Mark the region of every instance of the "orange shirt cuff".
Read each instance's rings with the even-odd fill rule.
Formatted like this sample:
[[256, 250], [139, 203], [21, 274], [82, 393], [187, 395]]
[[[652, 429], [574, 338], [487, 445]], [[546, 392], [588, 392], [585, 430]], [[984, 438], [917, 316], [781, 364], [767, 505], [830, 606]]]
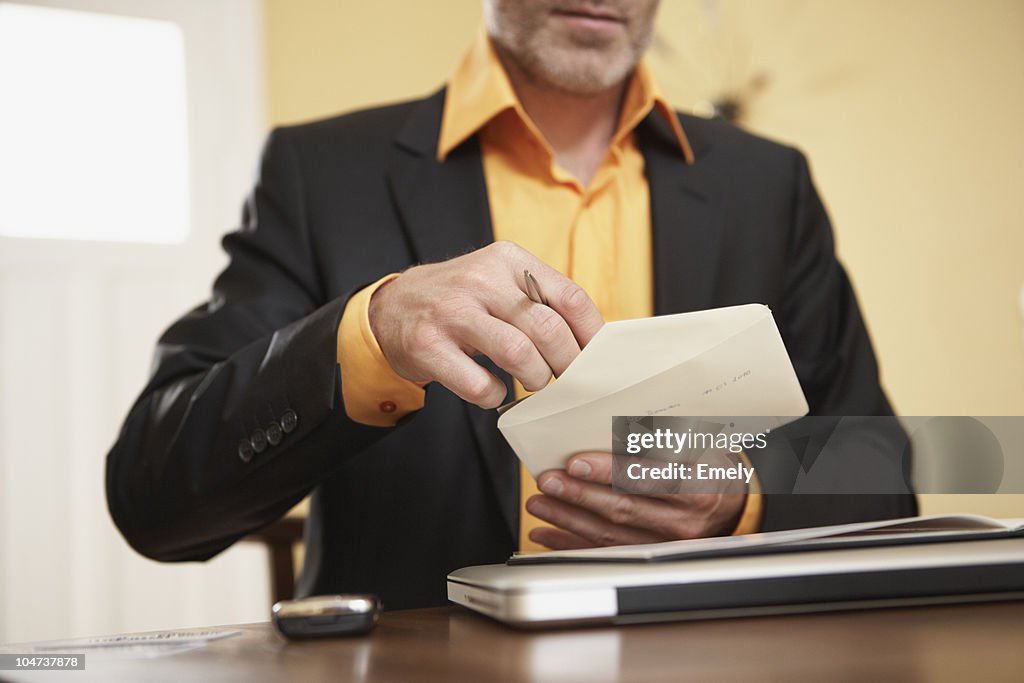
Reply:
[[[763, 518], [763, 501], [759, 481], [755, 471], [750, 482], [744, 508], [739, 521], [731, 535], [742, 535], [760, 532]], [[745, 453], [741, 452], [740, 456], [745, 466], [752, 467], [750, 462]]]
[[380, 287], [399, 276], [391, 274], [364, 288], [351, 297], [343, 313], [337, 334], [337, 359], [340, 366], [344, 407], [349, 418], [361, 424], [384, 427], [394, 426], [401, 418], [422, 408], [425, 400], [425, 391], [422, 386], [398, 375], [387, 361], [371, 329], [368, 313], [371, 297]]

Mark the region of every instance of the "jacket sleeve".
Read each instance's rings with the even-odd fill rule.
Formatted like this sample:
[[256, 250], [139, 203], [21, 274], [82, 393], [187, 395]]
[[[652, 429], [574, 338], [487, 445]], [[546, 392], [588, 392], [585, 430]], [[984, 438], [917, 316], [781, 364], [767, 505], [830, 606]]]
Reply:
[[222, 240], [230, 262], [216, 280], [210, 300], [179, 319], [159, 338], [151, 378], [132, 408], [106, 460], [106, 486], [109, 510], [115, 523], [131, 545], [142, 554], [160, 560], [198, 560], [213, 556], [247, 533], [275, 520], [348, 458], [388, 432], [348, 420], [342, 405], [337, 356], [337, 330], [348, 296], [327, 300], [317, 271], [305, 213], [300, 168], [286, 129], [274, 130], [265, 146], [256, 188], [245, 203], [241, 228]]
[[[792, 219], [788, 238], [784, 301], [777, 315], [780, 329], [810, 407], [810, 416], [893, 416], [893, 412], [880, 383], [878, 365], [851, 283], [835, 254], [832, 229], [827, 213], [814, 187], [805, 157], [794, 151]], [[911, 494], [779, 494], [765, 496], [763, 531], [917, 515], [916, 498]], [[874, 449], [880, 458], [890, 460], [894, 468], [901, 468], [901, 458], [909, 458], [906, 434], [895, 419], [869, 420], [871, 434], [864, 433], [856, 444], [843, 451], [844, 467], [855, 467], [866, 449]], [[770, 454], [763, 453], [758, 472], [773, 472]], [[780, 488], [775, 482], [766, 482], [765, 489]], [[830, 421], [822, 421], [826, 430]], [[793, 428], [800, 431], [799, 421]]]

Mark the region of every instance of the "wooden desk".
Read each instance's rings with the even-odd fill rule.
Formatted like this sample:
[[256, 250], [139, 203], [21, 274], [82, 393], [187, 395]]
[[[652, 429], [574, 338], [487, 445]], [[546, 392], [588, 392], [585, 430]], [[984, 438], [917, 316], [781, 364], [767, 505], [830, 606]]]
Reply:
[[85, 678], [70, 672], [52, 672], [46, 677], [20, 675], [12, 680], [195, 681], [401, 681], [583, 681], [590, 683], [617, 681], [839, 681], [1024, 681], [1024, 602], [741, 619], [537, 632], [518, 632], [458, 607], [386, 613], [369, 637], [287, 643], [266, 624], [242, 625], [243, 634], [213, 642], [202, 648], [157, 659], [104, 661], [87, 654]]

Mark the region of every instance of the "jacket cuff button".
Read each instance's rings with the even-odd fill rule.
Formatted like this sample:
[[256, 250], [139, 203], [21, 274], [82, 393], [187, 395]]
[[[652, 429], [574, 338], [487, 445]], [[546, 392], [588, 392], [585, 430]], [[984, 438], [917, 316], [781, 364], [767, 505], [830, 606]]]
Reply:
[[270, 423], [265, 430], [267, 440], [271, 446], [276, 446], [281, 442], [283, 435], [282, 427], [276, 423]]
[[297, 427], [297, 415], [294, 410], [289, 409], [282, 414], [280, 421], [280, 425], [285, 434], [291, 433]]
[[254, 454], [253, 448], [248, 439], [242, 439], [238, 446], [238, 455], [241, 460], [246, 463], [250, 462]]
[[257, 454], [261, 453], [267, 448], [267, 438], [265, 432], [261, 429], [256, 429], [250, 437], [250, 442], [253, 449]]
[[391, 413], [395, 412], [397, 408], [396, 404], [393, 401], [387, 400], [379, 403], [379, 410], [384, 413]]

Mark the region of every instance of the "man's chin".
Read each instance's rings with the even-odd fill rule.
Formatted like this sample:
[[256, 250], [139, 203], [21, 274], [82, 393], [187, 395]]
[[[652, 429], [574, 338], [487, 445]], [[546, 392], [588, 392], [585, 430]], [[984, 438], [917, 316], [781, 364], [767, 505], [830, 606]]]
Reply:
[[551, 55], [551, 58], [538, 65], [534, 77], [550, 86], [572, 95], [587, 96], [598, 95], [618, 86], [632, 71], [635, 65], [631, 59], [626, 59], [620, 56], [610, 58], [603, 53], [591, 50], [582, 55], [578, 49], [574, 49]]

